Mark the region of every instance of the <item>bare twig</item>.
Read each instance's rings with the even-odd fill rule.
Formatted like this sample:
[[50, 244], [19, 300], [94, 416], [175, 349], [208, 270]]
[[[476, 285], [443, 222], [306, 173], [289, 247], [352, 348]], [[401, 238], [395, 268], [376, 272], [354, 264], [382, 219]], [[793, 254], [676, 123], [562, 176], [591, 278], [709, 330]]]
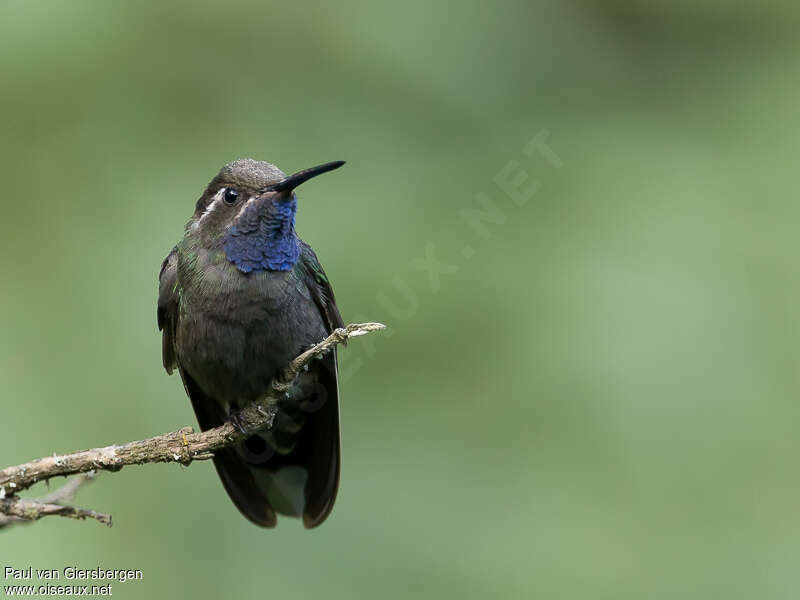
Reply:
[[[81, 519], [91, 518], [110, 525], [112, 517], [100, 513], [60, 505], [50, 497], [38, 501], [18, 499], [14, 496], [38, 482], [61, 476], [66, 476], [99, 470], [118, 471], [125, 466], [142, 464], [176, 462], [187, 466], [194, 461], [211, 459], [215, 451], [237, 443], [256, 431], [270, 428], [278, 412], [277, 401], [287, 393], [296, 378], [306, 365], [351, 338], [385, 328], [381, 323], [362, 323], [335, 330], [330, 336], [293, 360], [280, 376], [273, 380], [270, 389], [262, 399], [243, 408], [237, 415], [237, 424], [241, 426], [241, 430], [228, 421], [218, 427], [199, 433], [188, 427], [143, 440], [70, 453], [43, 457], [24, 464], [0, 470], [0, 515], [32, 520], [53, 514]], [[81, 484], [74, 484], [73, 494]]]
[[[22, 502], [14, 496], [0, 500], [4, 505], [0, 510], [0, 528], [14, 524], [31, 522], [49, 514], [56, 514], [47, 505], [59, 505], [63, 508], [67, 508], [78, 513], [85, 512], [87, 516], [94, 518], [92, 511], [83, 511], [63, 506], [72, 499], [81, 487], [94, 480], [96, 476], [94, 470], [68, 480], [65, 484], [46, 495], [36, 500], [26, 500]], [[109, 520], [107, 525], [111, 526], [111, 516], [94, 513]], [[73, 516], [70, 514], [60, 513], [66, 516]], [[23, 518], [20, 513], [28, 515]]]
[[34, 500], [29, 500], [15, 497], [0, 499], [0, 511], [9, 517], [18, 519], [22, 521], [34, 521], [46, 516], [57, 515], [82, 520], [89, 518], [109, 526], [113, 525], [111, 515], [74, 507], [51, 503], [45, 503]]

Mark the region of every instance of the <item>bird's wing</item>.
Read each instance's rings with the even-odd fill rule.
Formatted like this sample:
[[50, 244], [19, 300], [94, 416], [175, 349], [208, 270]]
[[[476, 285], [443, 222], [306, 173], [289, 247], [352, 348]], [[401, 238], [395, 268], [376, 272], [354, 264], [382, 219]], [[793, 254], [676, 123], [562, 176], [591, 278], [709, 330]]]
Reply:
[[175, 346], [175, 330], [177, 319], [178, 304], [177, 283], [177, 248], [176, 246], [164, 260], [161, 267], [159, 278], [159, 292], [157, 308], [157, 320], [159, 329], [162, 333], [162, 356], [164, 368], [170, 376], [177, 365]]
[[310, 246], [301, 241], [301, 255], [299, 264], [304, 271], [304, 279], [314, 301], [325, 320], [329, 334], [335, 329], [345, 326], [337, 307], [333, 290], [328, 279], [316, 255]]
[[[309, 478], [305, 490], [306, 503], [302, 514], [305, 528], [312, 528], [321, 524], [332, 510], [339, 485], [341, 445], [340, 441], [337, 355], [335, 349], [331, 354], [316, 361], [310, 367], [311, 374], [325, 391], [326, 398], [318, 410], [308, 418], [301, 434], [303, 439], [297, 444], [299, 448], [307, 447], [306, 464], [309, 470]], [[330, 283], [313, 250], [301, 241], [301, 256], [298, 264], [300, 277], [320, 312], [329, 333], [343, 324]]]

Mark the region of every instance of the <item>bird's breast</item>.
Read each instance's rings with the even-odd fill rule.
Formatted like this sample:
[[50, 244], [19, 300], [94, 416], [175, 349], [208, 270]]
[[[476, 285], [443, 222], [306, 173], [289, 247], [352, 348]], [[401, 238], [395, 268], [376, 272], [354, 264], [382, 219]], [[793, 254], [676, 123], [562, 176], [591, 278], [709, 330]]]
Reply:
[[224, 404], [241, 404], [255, 398], [265, 391], [272, 377], [307, 345], [304, 335], [297, 335], [298, 324], [303, 324], [296, 314], [309, 301], [298, 291], [297, 282], [291, 272], [266, 271], [243, 274], [226, 261], [209, 261], [184, 281], [179, 281], [182, 290], [176, 334], [177, 353], [180, 364], [208, 394]]
[[184, 296], [184, 303], [195, 311], [227, 316], [242, 321], [259, 317], [262, 313], [279, 310], [290, 301], [291, 283], [291, 272], [277, 271], [261, 271], [244, 274], [228, 261], [222, 251], [203, 251], [198, 252], [197, 259], [191, 268], [180, 274], [180, 281]]

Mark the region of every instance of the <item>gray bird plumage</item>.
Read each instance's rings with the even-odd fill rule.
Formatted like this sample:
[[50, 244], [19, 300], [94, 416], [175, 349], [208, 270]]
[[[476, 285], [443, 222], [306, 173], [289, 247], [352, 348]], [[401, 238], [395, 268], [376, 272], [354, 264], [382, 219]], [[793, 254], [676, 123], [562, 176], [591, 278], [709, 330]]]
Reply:
[[[298, 238], [294, 230], [295, 197], [291, 189], [309, 177], [341, 165], [326, 165], [317, 172], [288, 177], [272, 164], [244, 159], [227, 164], [205, 189], [185, 230], [184, 237], [163, 262], [159, 279], [158, 324], [163, 333], [162, 352], [164, 367], [169, 373], [178, 368], [202, 430], [218, 426], [242, 406], [263, 396], [272, 378], [296, 356], [343, 325], [330, 284], [313, 250]], [[332, 509], [338, 486], [340, 468], [339, 407], [336, 353], [313, 363], [282, 402], [273, 429], [253, 436], [235, 448], [224, 449], [216, 454], [214, 463], [230, 497], [245, 516], [260, 526], [273, 527], [278, 513], [301, 518], [308, 529], [323, 522]]]

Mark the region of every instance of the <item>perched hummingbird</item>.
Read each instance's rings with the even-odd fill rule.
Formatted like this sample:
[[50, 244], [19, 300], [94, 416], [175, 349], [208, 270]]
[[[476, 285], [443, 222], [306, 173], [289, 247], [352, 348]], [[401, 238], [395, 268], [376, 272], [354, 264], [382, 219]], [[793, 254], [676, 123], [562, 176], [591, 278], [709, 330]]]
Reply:
[[[242, 159], [227, 164], [211, 181], [198, 201], [182, 239], [163, 262], [159, 276], [158, 325], [162, 333], [163, 364], [169, 375], [177, 367], [202, 430], [219, 426], [246, 404], [264, 396], [272, 379], [295, 357], [343, 325], [329, 281], [313, 250], [295, 232], [296, 197], [293, 190], [305, 181], [344, 165], [343, 161], [328, 163], [287, 176], [271, 163]], [[276, 513], [301, 518], [306, 529], [320, 525], [331, 512], [338, 489], [340, 466], [340, 446], [337, 359], [335, 352], [311, 364], [281, 403], [271, 430], [253, 435], [237, 446], [216, 452], [215, 467], [231, 499], [246, 518], [263, 527], [275, 527]]]

